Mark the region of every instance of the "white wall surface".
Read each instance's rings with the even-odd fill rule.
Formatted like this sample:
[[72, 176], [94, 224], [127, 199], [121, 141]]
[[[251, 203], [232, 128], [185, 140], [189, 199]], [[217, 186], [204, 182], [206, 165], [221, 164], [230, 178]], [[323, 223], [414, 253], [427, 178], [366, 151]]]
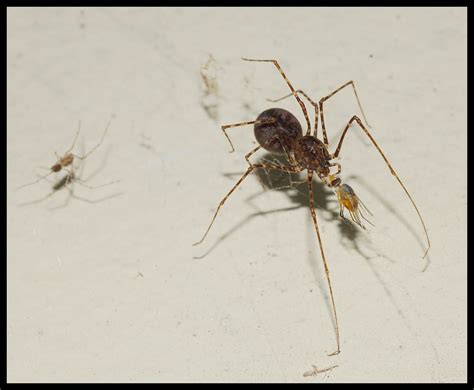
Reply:
[[[467, 9], [335, 8], [126, 9], [122, 8], [9, 8], [7, 12], [8, 178], [8, 272], [7, 299], [8, 382], [160, 382], [164, 381], [339, 382], [466, 382], [466, 292], [467, 36]], [[422, 228], [408, 200], [380, 158], [355, 125], [342, 149], [342, 180], [351, 184], [374, 215], [375, 227], [365, 233], [338, 220], [338, 206], [332, 191], [315, 182], [317, 211], [330, 270], [341, 330], [341, 355], [327, 357], [336, 345], [323, 266], [308, 209], [306, 187], [263, 192], [257, 179], [250, 176], [227, 202], [202, 246], [191, 246], [201, 237], [219, 201], [247, 167], [243, 155], [256, 146], [251, 126], [229, 130], [237, 151], [231, 155], [219, 125], [254, 119], [262, 110], [276, 105], [291, 110], [303, 124], [302, 114], [293, 98], [277, 104], [265, 101], [290, 92], [272, 64], [243, 62], [240, 57], [277, 58], [295, 87], [303, 89], [316, 100], [350, 79], [354, 80], [375, 137], [413, 195], [426, 222], [432, 243], [427, 263], [422, 257], [425, 243]], [[92, 149], [112, 116], [111, 127], [100, 147], [84, 161], [80, 175], [90, 187], [121, 180], [94, 190], [75, 184], [73, 199], [65, 187], [44, 199], [53, 184], [45, 180], [15, 191], [16, 187], [35, 180], [72, 142], [80, 119], [82, 128], [74, 153]], [[359, 110], [349, 88], [325, 105], [332, 151], [345, 122]], [[200, 71], [212, 54], [214, 60], [206, 74], [217, 84], [217, 96], [206, 96]], [[338, 365], [329, 372], [303, 377], [313, 364], [322, 369]], [[203, 108], [214, 103], [214, 117]]]

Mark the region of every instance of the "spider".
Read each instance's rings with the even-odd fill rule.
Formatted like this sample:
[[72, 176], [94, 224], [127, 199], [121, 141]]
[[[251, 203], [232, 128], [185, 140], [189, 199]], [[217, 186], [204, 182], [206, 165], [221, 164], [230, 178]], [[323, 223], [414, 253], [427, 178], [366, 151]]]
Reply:
[[[248, 176], [257, 169], [274, 170], [295, 173], [307, 170], [307, 184], [309, 195], [309, 207], [318, 241], [331, 300], [332, 312], [334, 319], [336, 338], [336, 350], [328, 355], [332, 356], [340, 353], [340, 340], [338, 319], [329, 269], [323, 247], [314, 204], [313, 185], [313, 177], [315, 173], [323, 183], [333, 190], [338, 199], [340, 210], [340, 216], [344, 218], [344, 209], [348, 210], [351, 220], [359, 226], [364, 228], [360, 217], [370, 223], [361, 210], [370, 213], [357, 196], [351, 186], [344, 184], [338, 176], [341, 171], [341, 165], [334, 160], [339, 158], [344, 139], [352, 124], [356, 123], [367, 136], [378, 151], [391, 172], [403, 189], [415, 209], [423, 228], [427, 242], [427, 247], [424, 253], [423, 259], [427, 254], [431, 244], [424, 221], [412, 197], [389, 161], [367, 128], [368, 124], [353, 81], [348, 81], [328, 95], [321, 98], [317, 104], [301, 90], [295, 90], [276, 59], [255, 59], [241, 58], [246, 61], [273, 63], [292, 93], [272, 102], [279, 101], [293, 95], [302, 109], [307, 125], [307, 129], [305, 135], [297, 118], [288, 111], [280, 108], [270, 108], [259, 114], [256, 120], [221, 126], [222, 129], [234, 152], [233, 144], [227, 134], [226, 129], [239, 126], [253, 125], [255, 137], [259, 145], [244, 156], [249, 166], [247, 170], [220, 202], [208, 227], [200, 241], [193, 245], [198, 245], [204, 241], [220, 210], [228, 198], [244, 180]], [[334, 152], [329, 152], [329, 145], [324, 118], [324, 102], [332, 97], [344, 88], [352, 85], [353, 90], [366, 125], [362, 121], [357, 115], [351, 117], [343, 131]], [[271, 163], [254, 163], [250, 161], [250, 157], [262, 148], [273, 154], [286, 156], [289, 164]], [[313, 133], [311, 131], [311, 124], [306, 107], [300, 96], [304, 97], [314, 108], [315, 116]], [[322, 133], [322, 141], [318, 137], [318, 130], [319, 118], [321, 123]]]

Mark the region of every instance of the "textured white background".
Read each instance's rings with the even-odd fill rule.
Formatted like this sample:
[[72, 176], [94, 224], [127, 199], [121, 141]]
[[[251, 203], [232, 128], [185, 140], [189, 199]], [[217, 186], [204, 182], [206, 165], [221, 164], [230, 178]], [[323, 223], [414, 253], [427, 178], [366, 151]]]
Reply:
[[[8, 8], [8, 381], [302, 381], [306, 382], [413, 381], [443, 382], [466, 381], [466, 42], [467, 14], [465, 9], [270, 9], [53, 9]], [[339, 222], [333, 193], [316, 184], [318, 213], [334, 287], [341, 329], [341, 355], [326, 357], [336, 346], [322, 265], [303, 190], [263, 191], [255, 177], [249, 178], [224, 208], [206, 241], [199, 247], [190, 246], [201, 236], [219, 200], [247, 166], [242, 156], [255, 145], [251, 127], [231, 130], [237, 151], [231, 155], [219, 124], [250, 120], [272, 104], [264, 99], [282, 96], [289, 91], [272, 65], [242, 62], [240, 56], [278, 59], [295, 86], [317, 99], [348, 80], [354, 79], [374, 134], [416, 199], [433, 239], [428, 268], [423, 272], [423, 232], [409, 203], [377, 155], [355, 127], [343, 149], [343, 179], [351, 183], [378, 220], [372, 238]], [[112, 115], [112, 126], [102, 146], [84, 162], [84, 178], [93, 173], [88, 185], [99, 185], [120, 178], [121, 182], [100, 189], [74, 188], [79, 197], [104, 200], [94, 204], [74, 199], [61, 208], [69, 193], [64, 189], [43, 201], [23, 206], [23, 202], [39, 200], [52, 189], [47, 180], [14, 192], [14, 188], [35, 179], [40, 167], [54, 164], [54, 151], [63, 152], [71, 143], [80, 119], [83, 127], [76, 151], [92, 148]], [[349, 89], [326, 105], [331, 142], [335, 142], [345, 122], [359, 110]], [[215, 59], [217, 118], [207, 116], [200, 69], [212, 54]], [[302, 376], [313, 364], [321, 368], [338, 365], [332, 372], [308, 378]], [[279, 104], [303, 118], [295, 101], [289, 99]]]

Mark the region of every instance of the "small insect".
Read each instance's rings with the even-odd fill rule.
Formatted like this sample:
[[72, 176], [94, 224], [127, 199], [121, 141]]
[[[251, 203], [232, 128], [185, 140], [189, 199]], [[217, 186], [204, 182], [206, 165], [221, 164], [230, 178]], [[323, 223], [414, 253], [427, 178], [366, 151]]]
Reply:
[[81, 122], [79, 121], [78, 129], [72, 144], [70, 148], [61, 156], [56, 153], [57, 161], [47, 170], [51, 171], [48, 174], [40, 176], [37, 180], [20, 186], [16, 188], [17, 190], [37, 183], [45, 179], [54, 173], [57, 173], [63, 170], [67, 173], [63, 177], [53, 185], [53, 190], [45, 196], [35, 201], [24, 203], [25, 204], [37, 203], [49, 197], [62, 188], [76, 182], [87, 188], [92, 189], [98, 188], [118, 182], [118, 180], [97, 186], [91, 186], [84, 183], [86, 182], [76, 174], [77, 167], [74, 166], [74, 160], [75, 158], [83, 161], [95, 151], [102, 143], [110, 126], [111, 121], [108, 123], [98, 144], [92, 148], [89, 152], [80, 156], [73, 153], [72, 152], [79, 135], [81, 127]]
[[202, 79], [205, 86], [205, 91], [204, 89], [205, 94], [210, 95], [218, 95], [218, 86], [216, 72], [217, 74], [217, 67], [215, 58], [211, 55], [209, 55], [208, 60], [201, 68], [200, 74]]
[[[221, 126], [223, 131], [231, 146], [233, 153], [234, 147], [225, 130], [234, 127], [248, 125], [253, 125], [255, 137], [259, 145], [244, 156], [249, 166], [247, 170], [220, 202], [209, 225], [202, 238], [193, 245], [202, 243], [210, 230], [220, 210], [229, 197], [250, 173], [257, 169], [274, 170], [295, 173], [307, 170], [307, 184], [309, 195], [309, 207], [317, 237], [325, 271], [331, 302], [336, 334], [336, 350], [328, 355], [340, 354], [340, 340], [338, 319], [331, 280], [327, 261], [325, 256], [314, 204], [313, 185], [313, 177], [315, 173], [323, 183], [333, 190], [338, 200], [340, 208], [340, 216], [345, 219], [343, 210], [348, 210], [351, 220], [364, 229], [361, 218], [370, 223], [363, 213], [371, 214], [350, 186], [343, 183], [338, 176], [341, 172], [341, 166], [338, 162], [345, 137], [352, 124], [357, 124], [369, 139], [380, 154], [391, 172], [403, 189], [415, 209], [423, 228], [427, 242], [427, 247], [424, 253], [423, 258], [427, 255], [430, 245], [430, 241], [424, 221], [412, 197], [389, 161], [367, 128], [368, 124], [353, 81], [348, 81], [328, 95], [321, 98], [317, 104], [301, 90], [295, 90], [277, 61], [273, 59], [253, 59], [241, 58], [246, 61], [263, 62], [273, 63], [290, 89], [292, 93], [272, 102], [279, 101], [293, 95], [302, 109], [306, 121], [307, 129], [304, 135], [301, 125], [295, 116], [288, 111], [280, 108], [270, 108], [259, 114], [256, 120]], [[344, 88], [351, 85], [366, 125], [362, 121], [357, 115], [352, 116], [344, 128], [336, 148], [333, 152], [329, 151], [329, 143], [324, 118], [324, 103]], [[289, 164], [271, 163], [253, 163], [249, 158], [255, 153], [262, 148], [273, 154], [286, 156]], [[311, 124], [306, 107], [300, 96], [304, 97], [314, 108], [314, 128], [311, 134]], [[318, 125], [321, 120], [322, 140], [318, 139]]]
[[336, 365], [334, 365], [327, 368], [322, 369], [318, 369], [316, 365], [312, 365], [312, 370], [308, 371], [303, 374], [304, 377], [315, 376], [318, 374], [327, 372], [333, 369], [339, 367]]
[[200, 72], [201, 78], [203, 82], [203, 94], [200, 100], [201, 105], [204, 110], [209, 117], [214, 120], [217, 120], [219, 115], [219, 90], [218, 86], [217, 77], [218, 70], [217, 63], [213, 56], [209, 55], [208, 61], [201, 68]]
[[[362, 228], [366, 229], [362, 223], [360, 217], [373, 226], [369, 219], [367, 219], [363, 212], [366, 212], [372, 216], [372, 214], [369, 210], [355, 193], [351, 186], [347, 184], [342, 184], [336, 187], [335, 192], [337, 196], [340, 207], [340, 218], [346, 219], [344, 215], [344, 209], [348, 210], [352, 221]], [[330, 178], [330, 182], [335, 179]]]

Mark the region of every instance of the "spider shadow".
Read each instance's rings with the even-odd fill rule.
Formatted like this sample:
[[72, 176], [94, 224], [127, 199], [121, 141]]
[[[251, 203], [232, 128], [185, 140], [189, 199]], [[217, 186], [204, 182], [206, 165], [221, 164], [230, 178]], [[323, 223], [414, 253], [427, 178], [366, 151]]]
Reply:
[[[298, 173], [291, 173], [274, 170], [257, 169], [254, 173], [265, 188], [245, 199], [256, 211], [248, 215], [218, 238], [215, 242], [203, 255], [192, 257], [196, 259], [202, 259], [210, 253], [222, 242], [253, 219], [275, 213], [287, 212], [305, 207], [309, 210], [309, 195], [305, 171]], [[321, 221], [330, 222], [337, 221], [337, 225], [340, 232], [343, 245], [355, 250], [367, 260], [371, 258], [361, 248], [359, 244], [361, 229], [348, 220], [340, 218], [338, 202], [334, 193], [322, 182], [317, 179], [313, 181], [313, 190], [314, 200], [319, 226], [321, 232]], [[312, 220], [310, 216], [308, 232], [314, 239], [315, 249], [308, 252], [308, 261], [317, 285], [324, 300], [330, 317], [335, 325], [332, 313], [332, 307], [330, 298], [326, 289], [327, 282], [323, 278], [324, 270], [321, 264], [320, 254]], [[252, 201], [265, 194], [269, 190], [277, 191], [284, 193], [293, 205], [289, 207], [262, 211]], [[278, 164], [289, 165], [285, 157], [267, 153], [258, 160], [280, 163]], [[242, 175], [242, 171], [237, 173], [227, 173], [223, 175], [233, 179]], [[324, 246], [324, 232], [322, 232], [322, 238]]]
[[[317, 178], [313, 182], [313, 198], [317, 215], [318, 224], [324, 249], [324, 227], [325, 223], [337, 223], [341, 245], [351, 252], [355, 251], [367, 261], [373, 267], [371, 261], [375, 256], [366, 252], [364, 248], [368, 242], [363, 230], [347, 219], [341, 218], [339, 214], [339, 204], [334, 192]], [[281, 212], [303, 208], [309, 209], [309, 192], [307, 186], [307, 175], [306, 171], [298, 173], [288, 173], [274, 170], [268, 171], [258, 170], [257, 174], [263, 185], [267, 188], [283, 192], [295, 206], [261, 213], [264, 215], [273, 212]], [[335, 330], [336, 326], [333, 316], [331, 300], [327, 288], [327, 282], [324, 276], [325, 272], [322, 263], [320, 250], [310, 213], [308, 213], [308, 242], [311, 242], [307, 258], [320, 293], [323, 298]], [[286, 158], [266, 153], [261, 159], [287, 165]], [[246, 199], [249, 203], [255, 198], [265, 194], [264, 190]], [[300, 183], [298, 188], [294, 187], [294, 183]], [[384, 284], [383, 280], [379, 278], [380, 282]], [[253, 215], [259, 216], [258, 212]], [[329, 264], [332, 259], [328, 259]]]
[[[260, 168], [255, 173], [266, 190], [262, 190], [246, 198], [246, 202], [252, 206], [256, 211], [248, 215], [219, 237], [215, 242], [203, 255], [194, 257], [194, 259], [202, 259], [210, 253], [222, 242], [239, 229], [256, 217], [263, 217], [270, 214], [287, 212], [305, 207], [309, 209], [309, 195], [306, 182], [306, 172], [296, 173], [289, 173], [273, 170], [266, 171]], [[377, 280], [381, 285], [388, 299], [406, 326], [415, 334], [413, 327], [384, 280], [373, 261], [374, 258], [380, 257], [379, 253], [367, 253], [365, 245], [360, 244], [363, 238], [367, 242], [363, 230], [348, 220], [340, 218], [338, 202], [334, 193], [317, 178], [313, 183], [314, 201], [318, 218], [318, 223], [321, 232], [321, 222], [336, 222], [340, 235], [340, 242], [350, 252], [355, 251], [365, 259]], [[327, 282], [324, 276], [324, 270], [322, 266], [318, 245], [315, 238], [315, 250], [309, 251], [307, 259], [320, 293], [323, 298], [334, 328], [335, 324], [330, 297], [327, 291]], [[285, 194], [291, 202], [293, 206], [271, 210], [260, 210], [252, 201], [265, 194], [269, 190], [277, 191]], [[260, 159], [287, 165], [286, 158], [267, 153]], [[316, 235], [310, 216], [308, 232], [314, 239]], [[234, 179], [241, 176], [243, 172], [223, 174], [224, 176]], [[388, 203], [385, 207], [391, 207], [391, 212], [398, 213]], [[363, 183], [357, 176], [349, 177]], [[324, 246], [324, 232], [321, 233]]]
[[[247, 216], [218, 238], [212, 246], [202, 255], [193, 258], [199, 259], [203, 258], [213, 251], [220, 243], [239, 229], [256, 217], [265, 216], [269, 214], [291, 211], [304, 207], [309, 208], [309, 196], [308, 192], [305, 172], [297, 173], [290, 173], [274, 170], [269, 170], [257, 169], [255, 174], [264, 187], [261, 191], [246, 198], [246, 202], [257, 211]], [[330, 203], [337, 204], [337, 200], [333, 192], [328, 189], [327, 186], [318, 180], [314, 180], [313, 183], [315, 208], [318, 215], [318, 223], [320, 223], [321, 219], [332, 222], [337, 221], [339, 230], [345, 242], [351, 243], [356, 242], [359, 237], [361, 230], [349, 221], [340, 218], [338, 207], [329, 208]], [[253, 202], [253, 200], [265, 194], [270, 190], [284, 193], [293, 204], [293, 206], [278, 209], [262, 211]], [[268, 161], [288, 165], [286, 157], [267, 153], [260, 158], [261, 161]], [[225, 173], [224, 176], [233, 179], [242, 175], [242, 172]], [[367, 258], [364, 252], [362, 252], [359, 246], [355, 244], [353, 248]]]
[[[410, 223], [400, 214], [392, 204], [390, 204], [376, 188], [370, 185], [367, 181], [360, 177], [355, 175], [351, 175], [346, 178], [356, 181], [360, 186], [365, 188], [370, 194], [382, 204], [387, 211], [395, 216], [399, 221], [416, 239], [422, 249], [424, 249], [422, 240]], [[367, 260], [368, 265], [373, 274], [382, 287], [386, 296], [407, 328], [416, 340], [419, 336], [415, 326], [413, 326], [411, 321], [404, 312], [397, 299], [393, 294], [387, 284], [384, 280], [381, 273], [377, 268], [373, 261]], [[396, 263], [396, 260], [392, 259], [385, 254], [379, 254], [379, 255], [392, 263]], [[424, 272], [430, 264], [429, 253], [426, 258], [426, 263], [421, 272]], [[411, 298], [411, 294], [403, 285], [399, 285], [405, 292], [405, 294]], [[438, 354], [437, 349], [433, 347], [436, 357]]]
[[[350, 252], [354, 251], [364, 258], [373, 274], [382, 287], [385, 294], [403, 322], [413, 335], [416, 335], [416, 331], [389, 288], [377, 267], [373, 259], [381, 257], [381, 255], [375, 248], [371, 247], [370, 239], [364, 235], [364, 231], [348, 220], [340, 218], [338, 202], [334, 193], [324, 184], [316, 178], [313, 182], [314, 201], [318, 218], [318, 222], [324, 246], [324, 232], [321, 232], [321, 219], [325, 222], [336, 222], [340, 235], [340, 243]], [[306, 182], [306, 172], [294, 174], [274, 170], [268, 171], [258, 170], [257, 174], [264, 187], [278, 191], [283, 192], [295, 206], [282, 209], [255, 212], [250, 217], [263, 216], [270, 213], [288, 211], [304, 207], [309, 209], [309, 194]], [[320, 293], [323, 298], [334, 328], [335, 324], [330, 297], [327, 288], [327, 282], [324, 276], [324, 270], [321, 264], [321, 257], [318, 244], [313, 241], [316, 246], [314, 251], [310, 250], [308, 254], [308, 261]], [[393, 206], [386, 201], [374, 188], [370, 186], [361, 178], [355, 175], [347, 177], [361, 184], [379, 200], [387, 210], [395, 215], [412, 234], [416, 236], [415, 231]], [[265, 154], [262, 159], [280, 163], [287, 164], [286, 159], [269, 154]], [[309, 216], [308, 240], [316, 236], [312, 222]], [[245, 199], [250, 203], [254, 199], [266, 193], [264, 190]], [[295, 188], [294, 184], [302, 180], [301, 189]], [[390, 262], [396, 262], [384, 255], [382, 256]], [[248, 223], [249, 217], [244, 220]], [[419, 240], [421, 247], [423, 242]]]
[[[405, 227], [415, 239], [422, 250], [424, 250], [424, 243], [422, 239], [413, 227], [403, 215], [397, 211], [395, 207], [387, 201], [384, 197], [375, 187], [371, 185], [364, 179], [355, 175], [351, 175], [346, 178], [353, 180], [366, 189], [373, 197], [379, 201], [382, 206], [399, 221], [401, 225]], [[426, 256], [425, 266], [423, 268], [421, 272], [425, 272], [431, 262], [430, 259], [430, 255], [429, 252]], [[391, 262], [395, 262], [396, 261], [385, 254], [381, 255]]]

